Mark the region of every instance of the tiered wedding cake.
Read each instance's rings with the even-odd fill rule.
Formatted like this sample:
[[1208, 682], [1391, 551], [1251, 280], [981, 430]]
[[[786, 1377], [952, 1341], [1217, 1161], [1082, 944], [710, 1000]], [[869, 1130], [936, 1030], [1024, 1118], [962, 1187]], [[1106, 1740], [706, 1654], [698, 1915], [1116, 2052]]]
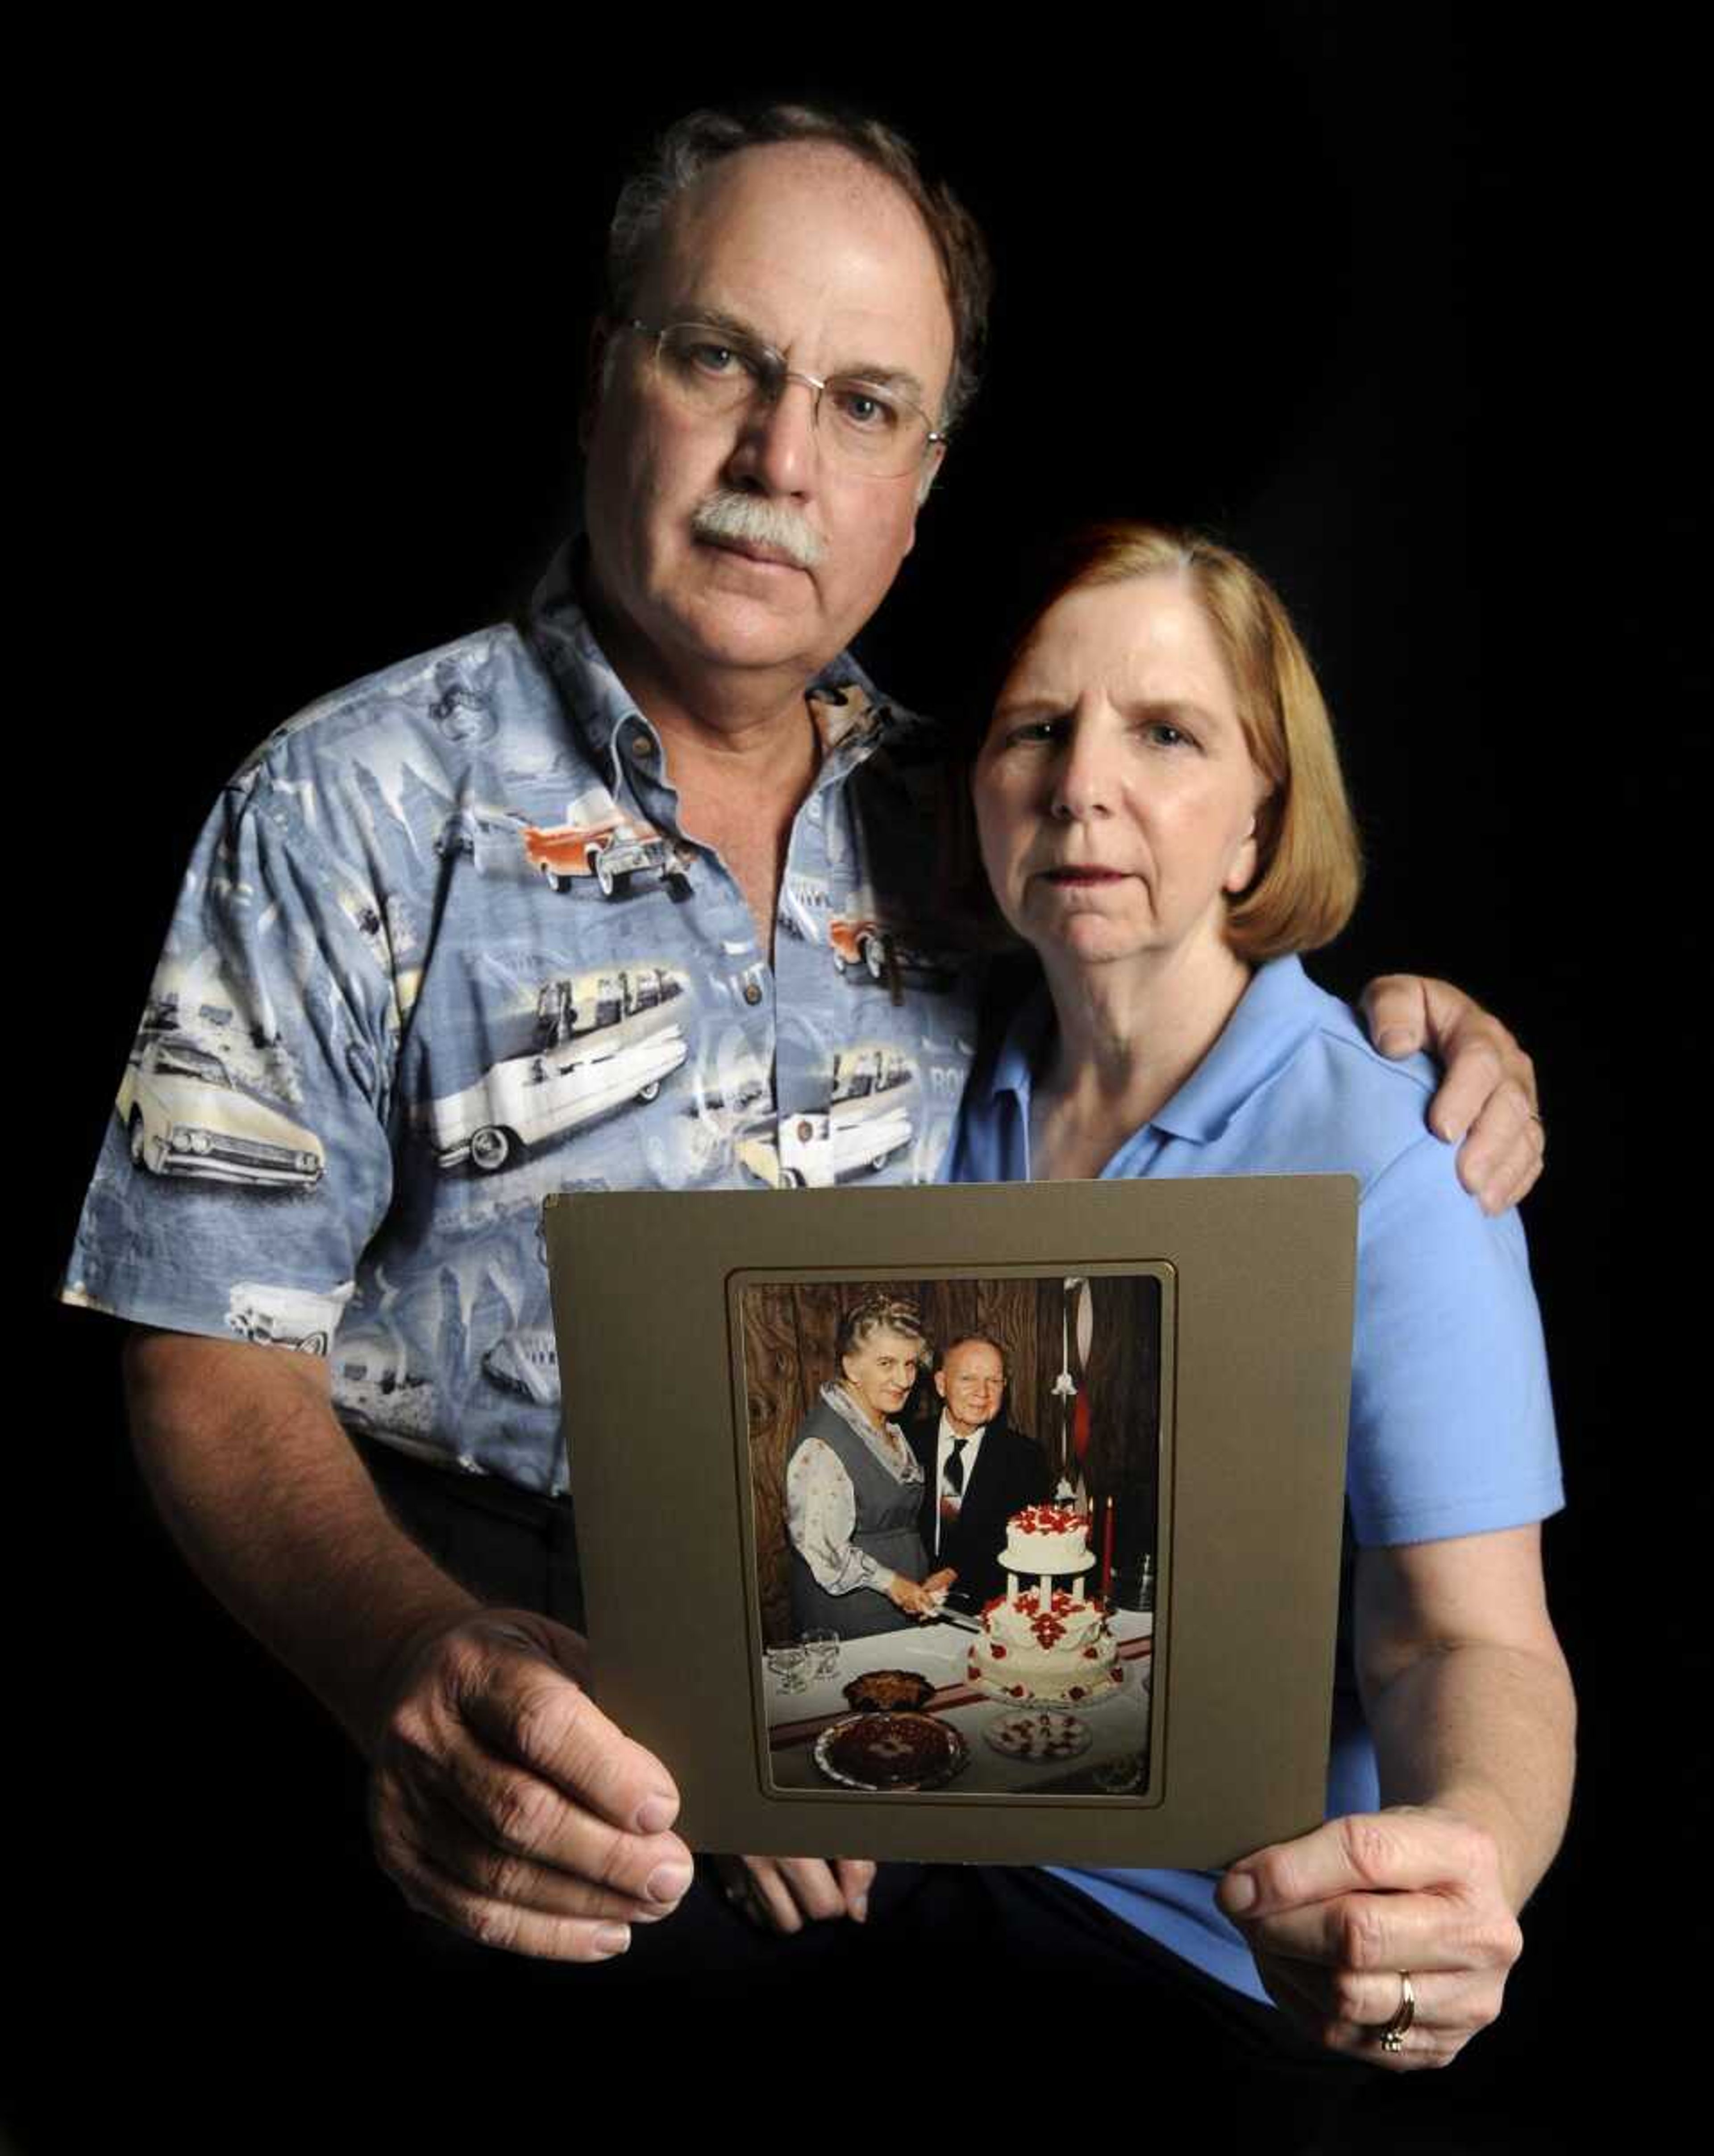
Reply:
[[1111, 1690], [1122, 1681], [1106, 1602], [1085, 1592], [1084, 1577], [1096, 1561], [1088, 1548], [1089, 1518], [1068, 1502], [1056, 1502], [1029, 1507], [1008, 1520], [1007, 1545], [998, 1556], [1008, 1577], [1008, 1592], [983, 1609], [981, 1635], [971, 1649], [967, 1679], [988, 1692], [1008, 1699], [1079, 1703]]

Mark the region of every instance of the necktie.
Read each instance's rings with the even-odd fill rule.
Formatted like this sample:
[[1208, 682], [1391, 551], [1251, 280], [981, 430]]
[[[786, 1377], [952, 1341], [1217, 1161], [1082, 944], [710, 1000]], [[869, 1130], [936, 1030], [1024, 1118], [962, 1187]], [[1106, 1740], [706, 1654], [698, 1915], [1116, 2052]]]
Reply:
[[953, 1492], [961, 1496], [963, 1486], [964, 1468], [962, 1456], [963, 1447], [970, 1441], [967, 1439], [954, 1437], [952, 1441], [952, 1450], [947, 1463], [945, 1472], [946, 1481]]

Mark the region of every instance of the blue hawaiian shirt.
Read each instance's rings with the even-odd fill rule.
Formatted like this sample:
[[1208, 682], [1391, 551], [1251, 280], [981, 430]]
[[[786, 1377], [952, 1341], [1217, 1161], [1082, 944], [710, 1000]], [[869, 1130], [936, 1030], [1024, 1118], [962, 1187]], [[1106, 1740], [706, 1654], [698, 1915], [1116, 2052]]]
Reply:
[[497, 626], [367, 679], [280, 727], [228, 783], [197, 846], [120, 1091], [65, 1276], [64, 1296], [147, 1325], [327, 1354], [341, 1419], [394, 1445], [544, 1491], [567, 1486], [540, 1206], [551, 1190], [931, 1181], [947, 1148], [974, 1043], [978, 966], [948, 926], [938, 885], [937, 732], [883, 701], [848, 656], [807, 691], [824, 761], [793, 827], [771, 964], [742, 894], [719, 857], [681, 827], [664, 744], [602, 655], [561, 560], [524, 630]]

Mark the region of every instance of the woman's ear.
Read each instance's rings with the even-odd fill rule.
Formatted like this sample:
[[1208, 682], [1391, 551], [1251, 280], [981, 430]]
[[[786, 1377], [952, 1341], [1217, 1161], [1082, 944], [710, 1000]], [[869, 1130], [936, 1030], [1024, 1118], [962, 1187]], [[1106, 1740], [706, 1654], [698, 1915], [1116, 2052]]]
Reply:
[[1223, 891], [1229, 896], [1237, 896], [1247, 889], [1255, 881], [1257, 872], [1259, 847], [1257, 837], [1257, 827], [1260, 803], [1256, 811], [1252, 812], [1245, 834], [1237, 848], [1222, 885]]

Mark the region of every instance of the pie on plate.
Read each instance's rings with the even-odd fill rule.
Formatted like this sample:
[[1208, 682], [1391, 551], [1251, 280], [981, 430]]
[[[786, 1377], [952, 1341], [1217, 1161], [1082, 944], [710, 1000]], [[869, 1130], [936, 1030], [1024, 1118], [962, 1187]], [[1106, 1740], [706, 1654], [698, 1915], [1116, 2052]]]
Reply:
[[871, 1792], [922, 1790], [937, 1788], [952, 1779], [967, 1763], [969, 1752], [962, 1737], [948, 1723], [926, 1713], [909, 1712], [861, 1713], [832, 1723], [816, 1740], [813, 1756], [819, 1769], [828, 1779], [845, 1787]]
[[916, 1672], [901, 1670], [880, 1670], [865, 1673], [853, 1679], [843, 1687], [844, 1696], [854, 1711], [912, 1711], [922, 1709], [936, 1689], [932, 1682]]

